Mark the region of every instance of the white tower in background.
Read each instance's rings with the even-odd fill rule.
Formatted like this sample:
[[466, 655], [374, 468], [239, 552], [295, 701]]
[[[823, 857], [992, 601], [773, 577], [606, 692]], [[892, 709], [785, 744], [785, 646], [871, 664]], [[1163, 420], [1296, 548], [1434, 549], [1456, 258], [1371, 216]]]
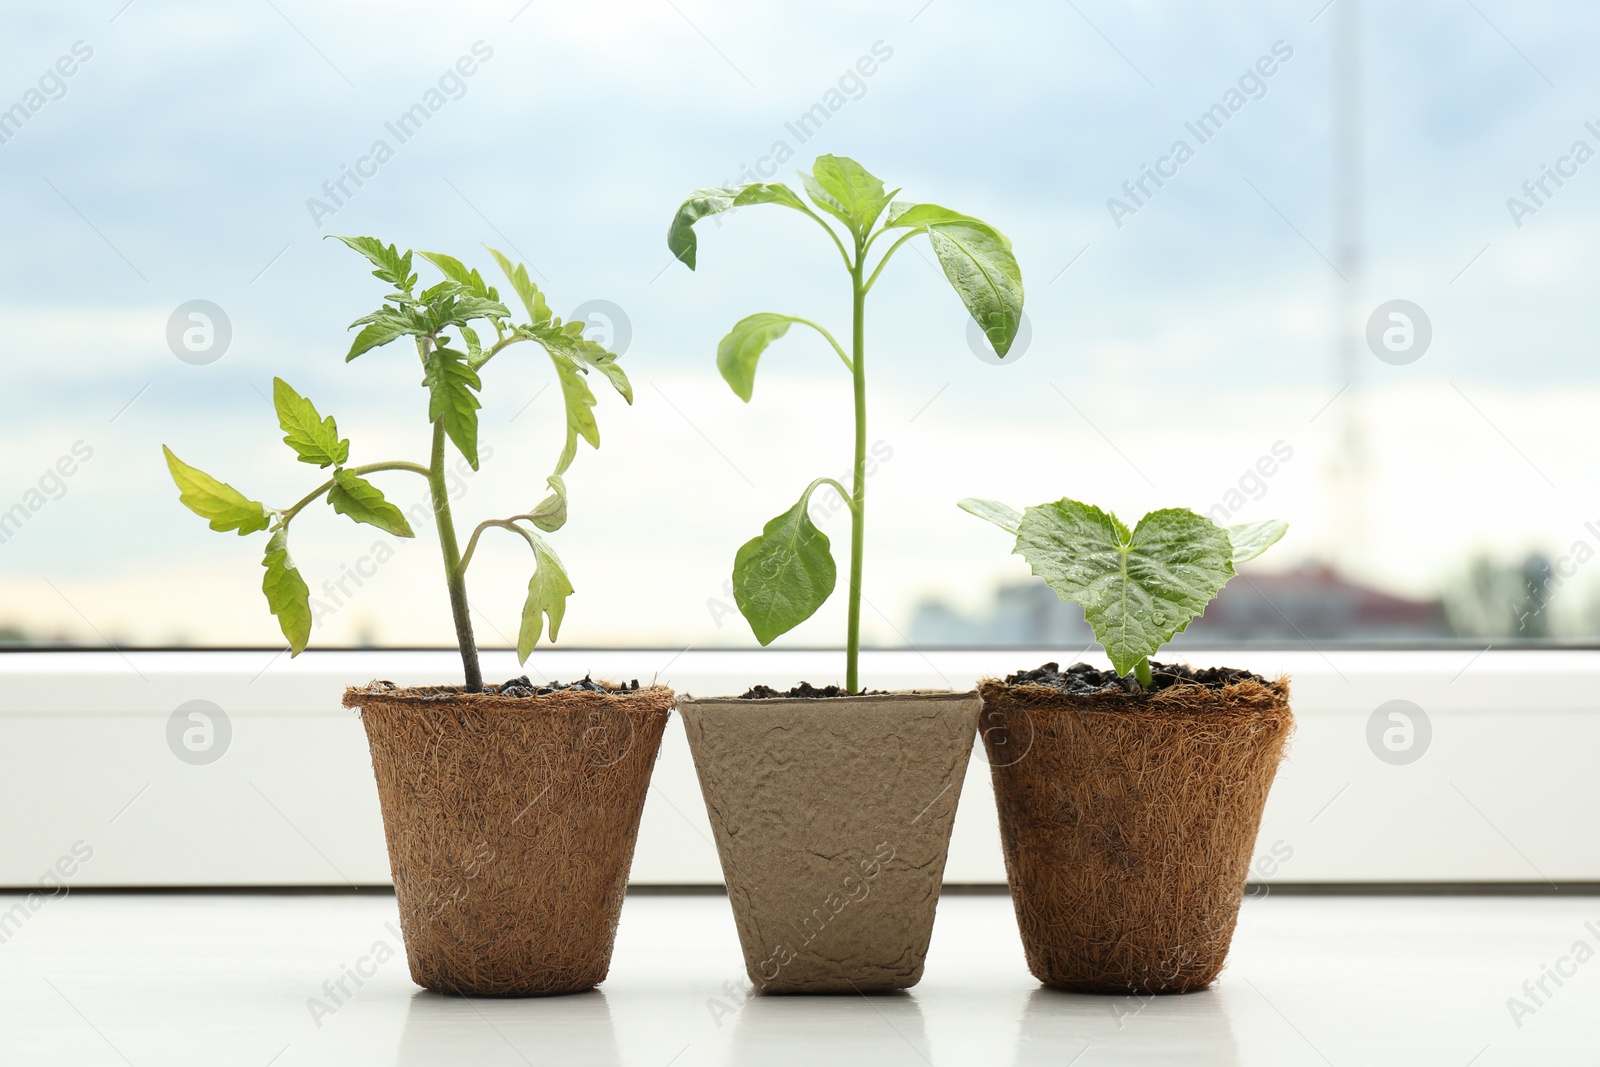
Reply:
[[1363, 261], [1362, 246], [1360, 42], [1360, 0], [1336, 0], [1333, 10], [1332, 102], [1333, 106], [1333, 177], [1335, 261], [1340, 277], [1334, 278], [1335, 389], [1344, 389], [1328, 412], [1335, 441], [1329, 473], [1331, 485], [1330, 559], [1344, 575], [1359, 573], [1367, 559], [1369, 460], [1365, 433], [1361, 376], [1364, 336], [1361, 306]]

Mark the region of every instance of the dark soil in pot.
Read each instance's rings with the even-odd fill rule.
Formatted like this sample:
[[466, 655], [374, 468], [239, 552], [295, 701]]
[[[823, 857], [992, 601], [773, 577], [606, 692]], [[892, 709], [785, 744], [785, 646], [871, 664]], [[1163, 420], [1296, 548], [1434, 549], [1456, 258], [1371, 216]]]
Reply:
[[854, 993], [900, 989], [914, 985], [922, 975], [955, 814], [981, 708], [976, 693], [892, 693], [879, 695], [684, 699], [681, 712], [715, 836], [750, 980], [760, 993]]
[[984, 703], [981, 730], [990, 758], [1008, 876], [1030, 970], [1041, 981], [1058, 989], [1121, 994], [1185, 992], [1207, 987], [1223, 967], [1234, 930], [1263, 809], [1293, 724], [1286, 678], [1270, 682], [1250, 672], [1153, 664], [1151, 691], [1080, 663], [1063, 672], [1052, 665], [979, 684]]
[[456, 993], [515, 996], [576, 992], [593, 987], [607, 974], [648, 782], [675, 695], [664, 686], [534, 683], [523, 677], [472, 695], [454, 687], [398, 688], [385, 681], [345, 691], [344, 705], [360, 709], [370, 746], [412, 980], [427, 988]]
[[815, 699], [844, 697], [853, 695], [862, 696], [872, 696], [887, 695], [886, 691], [876, 690], [853, 694], [837, 684], [832, 684], [822, 687], [816, 687], [802, 680], [799, 684], [785, 691], [780, 691], [763, 684], [753, 686], [740, 696], [742, 700], [758, 700], [788, 698], [802, 698]]

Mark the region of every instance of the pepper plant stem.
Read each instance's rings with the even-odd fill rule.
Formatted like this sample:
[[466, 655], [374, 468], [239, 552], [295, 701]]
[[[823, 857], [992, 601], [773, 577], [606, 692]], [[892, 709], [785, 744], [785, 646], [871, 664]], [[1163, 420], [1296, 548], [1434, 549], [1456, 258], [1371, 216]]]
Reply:
[[445, 477], [446, 435], [442, 416], [433, 426], [432, 453], [428, 477], [432, 502], [444, 564], [454, 624], [465, 673], [465, 692], [478, 693], [483, 691], [482, 675], [467, 601], [465, 577], [460, 565], [460, 553], [450, 507], [449, 496]]
[[847, 669], [846, 690], [851, 693], [859, 692], [860, 622], [864, 549], [866, 458], [866, 384], [864, 360], [864, 313], [866, 289], [863, 283], [864, 245], [860, 236], [856, 242], [856, 258], [851, 267], [853, 298], [852, 372], [854, 389], [855, 423], [851, 557], [847, 634]]

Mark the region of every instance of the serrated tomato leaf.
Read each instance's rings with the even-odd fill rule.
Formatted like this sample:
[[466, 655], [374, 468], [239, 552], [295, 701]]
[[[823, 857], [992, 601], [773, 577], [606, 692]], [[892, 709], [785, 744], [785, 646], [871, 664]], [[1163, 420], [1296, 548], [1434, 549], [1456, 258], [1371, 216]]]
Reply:
[[503, 253], [489, 246], [485, 246], [509, 280], [528, 313], [533, 324], [542, 324], [550, 321], [552, 314], [541, 292], [531, 280], [524, 264], [514, 264]]
[[595, 448], [599, 447], [600, 439], [598, 426], [593, 413], [596, 401], [580, 365], [563, 353], [546, 348], [556, 370], [562, 391], [567, 431], [565, 445], [557, 463], [554, 473], [558, 475], [564, 474], [575, 458], [580, 437]]
[[563, 477], [559, 475], [551, 475], [546, 481], [552, 492], [529, 513], [529, 518], [538, 528], [547, 532], [554, 532], [566, 524], [568, 513], [567, 491]]
[[630, 405], [633, 401], [632, 385], [618, 362], [618, 356], [582, 334], [584, 323], [572, 321], [559, 326], [554, 318], [550, 322], [519, 328], [521, 332], [538, 342], [549, 352], [567, 357], [571, 361], [599, 370]]
[[398, 311], [385, 308], [351, 324], [364, 326], [353, 340], [345, 359], [348, 362], [373, 349], [387, 344], [401, 337], [425, 335], [428, 331], [427, 324]]
[[347, 470], [339, 469], [334, 474], [335, 485], [329, 490], [327, 498], [336, 513], [347, 515], [358, 523], [370, 524], [398, 537], [409, 538], [415, 534], [400, 509], [388, 501], [377, 487], [365, 479]]
[[393, 285], [400, 290], [409, 292], [418, 278], [411, 272], [412, 253], [408, 251], [402, 255], [394, 244], [386, 246], [376, 238], [364, 236], [351, 236], [329, 235], [364, 256], [377, 268], [372, 272], [374, 276]]
[[240, 536], [268, 529], [270, 513], [265, 505], [246, 497], [231, 486], [181, 461], [166, 445], [162, 446], [169, 472], [180, 491], [180, 502], [198, 515], [208, 520], [211, 529], [218, 532], [237, 531]]
[[275, 377], [273, 381], [273, 399], [280, 426], [285, 432], [284, 440], [303, 462], [322, 467], [342, 465], [349, 460], [350, 441], [339, 437], [335, 420], [331, 416], [323, 418], [312, 402], [298, 393], [282, 379]]
[[567, 599], [575, 591], [563, 565], [549, 545], [536, 535], [523, 531], [534, 551], [537, 568], [530, 580], [519, 629], [517, 652], [519, 663], [525, 663], [537, 644], [547, 617], [549, 622], [549, 640], [555, 642], [563, 618]]
[[429, 422], [442, 422], [447, 435], [467, 460], [473, 471], [479, 468], [477, 443], [478, 421], [477, 412], [481, 406], [476, 394], [481, 388], [481, 378], [468, 364], [466, 354], [450, 348], [436, 348], [427, 353], [423, 383], [430, 391]]
[[447, 279], [460, 285], [462, 289], [486, 300], [499, 302], [495, 291], [486, 284], [477, 268], [468, 268], [458, 259], [443, 253], [417, 251], [419, 255], [435, 266]]
[[280, 528], [270, 537], [263, 559], [264, 572], [262, 587], [271, 611], [278, 620], [282, 632], [289, 644], [292, 656], [299, 655], [308, 643], [313, 621], [309, 600], [309, 589], [288, 553], [286, 529]]

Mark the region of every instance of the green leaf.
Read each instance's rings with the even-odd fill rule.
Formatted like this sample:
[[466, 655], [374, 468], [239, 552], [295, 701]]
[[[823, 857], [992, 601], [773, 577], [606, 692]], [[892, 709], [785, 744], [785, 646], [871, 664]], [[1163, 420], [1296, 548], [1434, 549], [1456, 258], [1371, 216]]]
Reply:
[[270, 537], [263, 560], [264, 573], [262, 587], [271, 611], [277, 618], [282, 632], [289, 643], [292, 656], [297, 656], [308, 644], [313, 618], [309, 602], [309, 589], [287, 552], [287, 528], [280, 528]]
[[1000, 357], [1007, 355], [1019, 328], [1024, 296], [1020, 268], [1004, 237], [991, 227], [975, 219], [959, 219], [928, 223], [929, 239], [947, 278]]
[[426, 333], [429, 327], [426, 316], [415, 299], [391, 294], [387, 299], [396, 301], [396, 306], [383, 305], [377, 310], [352, 322], [349, 328], [367, 324], [389, 322], [411, 333]]
[[827, 536], [812, 523], [807, 510], [814, 484], [793, 508], [765, 524], [762, 534], [743, 545], [736, 554], [733, 575], [734, 599], [761, 645], [766, 645], [812, 616], [832, 593], [838, 576]]
[[[630, 382], [622, 367], [616, 363], [616, 356], [608, 352], [610, 359], [602, 362], [592, 363], [608, 380], [615, 390], [631, 405], [633, 401], [633, 394]], [[585, 339], [585, 343], [599, 347], [598, 345]]]
[[990, 522], [1013, 535], [1019, 534], [1023, 514], [1005, 503], [981, 498], [967, 498], [958, 502], [958, 507], [971, 514]]
[[401, 337], [422, 335], [429, 332], [426, 323], [418, 322], [399, 312], [385, 308], [352, 324], [352, 326], [366, 324], [354, 340], [346, 357], [346, 363], [370, 350], [387, 344]]
[[1016, 549], [1063, 601], [1078, 602], [1119, 675], [1133, 671], [1198, 616], [1233, 574], [1232, 545], [1227, 533], [1208, 519], [1182, 508], [1150, 512], [1131, 533], [1114, 515], [1066, 498], [1054, 503], [1028, 508], [1022, 517]]
[[578, 440], [580, 436], [595, 448], [599, 447], [600, 440], [598, 427], [592, 410], [597, 402], [590, 390], [580, 365], [564, 354], [547, 348], [558, 375], [563, 395], [567, 429], [566, 443], [554, 471], [556, 475], [564, 474], [576, 456]]
[[467, 347], [469, 366], [476, 370], [485, 362], [481, 341], [477, 332], [468, 326], [463, 325], [459, 328]]
[[427, 305], [426, 316], [431, 332], [454, 326], [461, 328], [473, 319], [505, 320], [510, 318], [510, 311], [503, 303], [469, 294], [442, 294]]
[[462, 286], [466, 291], [486, 300], [498, 301], [497, 294], [487, 285], [479, 272], [475, 269], [469, 269], [460, 260], [446, 254], [423, 251], [419, 251], [418, 254], [431, 263], [448, 279]]
[[866, 235], [891, 197], [885, 194], [883, 183], [852, 159], [828, 154], [818, 157], [814, 162], [811, 175], [800, 174], [807, 194], [817, 206], [838, 218], [859, 235]]
[[163, 450], [170, 473], [180, 492], [180, 502], [198, 515], [208, 520], [212, 530], [220, 532], [236, 530], [241, 536], [268, 529], [270, 511], [261, 503], [249, 499], [232, 487], [181, 461], [170, 449], [163, 445]]
[[566, 523], [568, 515], [567, 490], [563, 478], [559, 475], [552, 475], [546, 481], [553, 492], [530, 512], [530, 518], [534, 525], [547, 532], [556, 532]]
[[340, 469], [334, 472], [335, 485], [329, 490], [327, 499], [337, 513], [347, 515], [357, 522], [370, 524], [398, 537], [411, 538], [414, 533], [400, 509], [386, 500], [381, 491], [367, 480], [347, 470]]
[[890, 205], [885, 220], [885, 228], [914, 228], [925, 227], [932, 223], [958, 221], [978, 221], [964, 214], [933, 204], [914, 204], [896, 201]]
[[741, 399], [749, 402], [753, 393], [753, 383], [759, 359], [767, 347], [786, 333], [790, 324], [801, 320], [795, 317], [773, 313], [757, 313], [740, 320], [718, 344], [717, 365], [724, 379]]
[[971, 216], [934, 204], [916, 204], [897, 201], [890, 204], [885, 217], [885, 228], [897, 228], [926, 229], [933, 224], [948, 222], [966, 222], [985, 227], [996, 235], [1008, 250], [1012, 247], [1011, 241], [996, 229]]
[[504, 254], [489, 246], [485, 246], [494, 258], [516, 291], [530, 317], [530, 321], [536, 325], [550, 322], [551, 312], [542, 294], [531, 280], [525, 266], [519, 263], [514, 265]]
[[322, 418], [313, 403], [299, 394], [282, 379], [274, 377], [273, 391], [274, 402], [281, 428], [285, 431], [284, 441], [295, 451], [301, 461], [323, 467], [342, 465], [348, 461], [350, 444], [349, 439], [339, 439], [335, 421], [332, 417]]
[[1232, 548], [1232, 561], [1235, 565], [1256, 558], [1283, 537], [1287, 531], [1287, 523], [1280, 520], [1264, 520], [1252, 523], [1236, 525], [1227, 528]]
[[430, 389], [429, 423], [443, 420], [445, 431], [475, 471], [479, 466], [477, 447], [477, 410], [482, 406], [475, 393], [481, 389], [481, 379], [469, 365], [465, 354], [451, 348], [435, 348], [426, 355], [423, 384]]
[[537, 324], [521, 329], [522, 333], [537, 341], [549, 351], [566, 357], [571, 361], [591, 367], [600, 371], [630, 405], [633, 401], [631, 385], [624, 371], [617, 362], [618, 356], [582, 334], [584, 322], [571, 322], [556, 326], [557, 319], [548, 324]]
[[783, 183], [753, 183], [734, 188], [737, 190], [732, 207], [737, 207], [761, 204], [776, 204], [802, 211], [806, 210], [803, 202], [795, 192]]
[[525, 663], [539, 640], [545, 617], [549, 618], [549, 635], [551, 643], [555, 641], [563, 618], [567, 598], [575, 591], [558, 557], [542, 539], [524, 531], [535, 553], [536, 571], [530, 580], [519, 631], [517, 652], [519, 663]]
[[668, 246], [674, 257], [682, 261], [692, 270], [696, 268], [697, 239], [693, 227], [698, 220], [741, 206], [769, 203], [790, 207], [803, 212], [807, 210], [798, 196], [786, 185], [779, 183], [755, 183], [740, 186], [697, 189], [680, 207], [669, 229]]
[[459, 296], [467, 292], [465, 287], [452, 279], [446, 278], [425, 289], [417, 298], [418, 302], [424, 304], [436, 303], [447, 298]]
[[417, 279], [416, 275], [411, 273], [412, 253], [408, 251], [402, 255], [394, 245], [385, 246], [377, 238], [329, 235], [345, 244], [368, 259], [377, 269], [372, 272], [374, 276], [393, 285], [404, 292], [410, 292]]
[[[391, 316], [406, 318], [410, 332], [436, 334], [450, 326], [463, 327], [473, 319], [489, 319], [498, 324], [510, 317], [510, 312], [500, 301], [470, 293], [457, 282], [447, 279], [423, 292], [418, 301], [422, 306], [417, 309], [406, 309], [409, 314], [390, 312]], [[379, 320], [384, 313], [380, 312], [368, 318]]]

